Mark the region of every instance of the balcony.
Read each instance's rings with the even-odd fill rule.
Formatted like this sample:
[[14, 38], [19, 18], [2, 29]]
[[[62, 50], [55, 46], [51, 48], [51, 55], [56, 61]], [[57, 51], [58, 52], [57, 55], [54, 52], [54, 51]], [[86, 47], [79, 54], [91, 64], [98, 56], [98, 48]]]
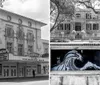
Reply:
[[33, 52], [28, 54], [30, 57], [39, 57], [40, 54]]
[[43, 54], [42, 55], [43, 58], [48, 58], [49, 57], [49, 53], [45, 53]]

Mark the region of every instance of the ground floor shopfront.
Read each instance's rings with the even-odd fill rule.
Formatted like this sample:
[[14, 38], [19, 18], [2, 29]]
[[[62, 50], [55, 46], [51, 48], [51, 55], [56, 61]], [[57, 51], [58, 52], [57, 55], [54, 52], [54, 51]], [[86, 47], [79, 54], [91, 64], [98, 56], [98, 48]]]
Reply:
[[32, 77], [33, 75], [33, 69], [35, 72], [36, 76], [39, 76], [48, 75], [48, 68], [47, 64], [45, 64], [42, 62], [43, 63], [39, 62], [41, 63], [37, 62], [30, 62], [26, 61], [28, 62], [20, 61], [4, 61], [0, 62], [0, 78], [8, 78], [23, 77]]

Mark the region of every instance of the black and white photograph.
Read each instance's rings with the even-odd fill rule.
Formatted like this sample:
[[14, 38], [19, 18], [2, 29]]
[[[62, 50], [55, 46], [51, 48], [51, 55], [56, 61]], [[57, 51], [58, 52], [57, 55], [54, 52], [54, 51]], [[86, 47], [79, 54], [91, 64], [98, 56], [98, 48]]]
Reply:
[[50, 28], [49, 19], [50, 13], [49, 15], [50, 4], [49, 0], [0, 0], [0, 85], [42, 85], [49, 85], [49, 34], [50, 34], [49, 30]]
[[84, 42], [82, 41], [99, 41], [100, 39], [100, 0], [49, 0], [51, 1], [50, 4], [50, 41], [53, 42], [67, 42], [80, 41]]
[[50, 0], [50, 85], [99, 85], [100, 83], [100, 60], [100, 0]]

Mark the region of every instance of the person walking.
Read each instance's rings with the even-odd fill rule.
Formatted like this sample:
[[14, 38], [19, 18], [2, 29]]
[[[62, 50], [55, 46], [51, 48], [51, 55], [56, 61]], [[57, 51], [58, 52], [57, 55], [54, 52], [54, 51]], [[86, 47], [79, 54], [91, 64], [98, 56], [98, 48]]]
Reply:
[[32, 73], [33, 71], [33, 78], [35, 78], [35, 70], [33, 69]]

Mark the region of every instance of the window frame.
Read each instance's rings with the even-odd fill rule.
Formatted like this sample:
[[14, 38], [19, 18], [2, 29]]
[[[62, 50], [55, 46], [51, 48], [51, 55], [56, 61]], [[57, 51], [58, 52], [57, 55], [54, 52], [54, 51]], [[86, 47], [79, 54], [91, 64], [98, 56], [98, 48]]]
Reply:
[[24, 45], [22, 44], [18, 44], [18, 54], [19, 56], [23, 56], [24, 54]]

